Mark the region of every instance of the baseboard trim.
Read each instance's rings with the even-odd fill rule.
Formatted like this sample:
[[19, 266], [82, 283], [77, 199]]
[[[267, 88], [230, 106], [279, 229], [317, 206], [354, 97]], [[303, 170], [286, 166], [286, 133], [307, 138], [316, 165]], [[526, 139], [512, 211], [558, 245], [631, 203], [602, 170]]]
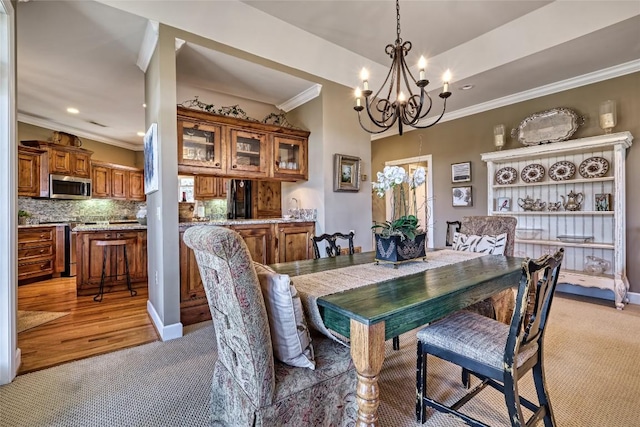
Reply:
[[19, 369], [21, 365], [21, 349], [19, 348], [17, 348], [15, 354], [14, 364], [15, 368], [15, 372], [13, 372], [13, 378], [15, 379], [16, 375], [17, 376]]
[[[614, 301], [613, 291], [609, 290], [585, 287], [574, 285], [558, 283], [556, 290], [560, 292], [602, 299], [612, 301]], [[635, 304], [640, 305], [640, 293], [628, 292], [629, 304]]]
[[147, 311], [150, 316], [155, 327], [162, 341], [168, 341], [174, 339], [179, 338], [183, 336], [183, 326], [181, 322], [176, 323], [168, 325], [164, 325], [159, 316], [152, 303], [148, 299], [147, 304]]

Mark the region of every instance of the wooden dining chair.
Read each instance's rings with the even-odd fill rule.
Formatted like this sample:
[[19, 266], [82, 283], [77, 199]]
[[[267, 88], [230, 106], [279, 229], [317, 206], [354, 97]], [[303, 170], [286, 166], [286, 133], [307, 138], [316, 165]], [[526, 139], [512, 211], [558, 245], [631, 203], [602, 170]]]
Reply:
[[[516, 309], [509, 325], [476, 313], [463, 310], [455, 313], [420, 330], [417, 334], [417, 384], [416, 417], [418, 422], [426, 422], [428, 406], [444, 413], [455, 415], [471, 426], [488, 426], [482, 422], [458, 411], [461, 407], [488, 385], [503, 393], [512, 427], [533, 426], [538, 419], [543, 419], [545, 427], [555, 427], [554, 416], [545, 383], [543, 360], [545, 330], [565, 250], [561, 249], [553, 255], [546, 255], [536, 260], [526, 259], [523, 263], [521, 278], [519, 282]], [[427, 395], [427, 355], [432, 355], [460, 366], [472, 375], [480, 379], [481, 383], [452, 405], [448, 406]], [[539, 404], [535, 404], [518, 394], [518, 380], [531, 369]], [[531, 289], [534, 295], [532, 315], [526, 312]], [[525, 423], [521, 405], [534, 413]]]
[[355, 250], [353, 241], [355, 233], [351, 232], [347, 234], [338, 232], [331, 234], [326, 233], [319, 236], [311, 236], [312, 244], [313, 242], [314, 259], [318, 259], [321, 258], [318, 243], [322, 242], [326, 242], [326, 252], [328, 257], [333, 257], [341, 255], [341, 246], [337, 244], [337, 239], [347, 240], [348, 244], [348, 254], [353, 255]]

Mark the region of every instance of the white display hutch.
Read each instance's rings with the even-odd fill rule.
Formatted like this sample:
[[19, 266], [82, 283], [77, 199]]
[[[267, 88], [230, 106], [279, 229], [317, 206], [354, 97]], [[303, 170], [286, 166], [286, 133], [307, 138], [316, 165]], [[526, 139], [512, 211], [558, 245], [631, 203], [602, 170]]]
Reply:
[[[560, 247], [565, 248], [565, 255], [561, 272], [558, 282], [613, 291], [616, 308], [623, 309], [628, 300], [629, 283], [626, 274], [625, 211], [625, 163], [626, 151], [632, 144], [633, 137], [628, 131], [611, 134], [481, 154], [481, 159], [487, 163], [488, 173], [488, 215], [512, 215], [518, 219], [515, 255], [535, 257], [554, 252]], [[571, 191], [584, 193], [581, 211], [547, 211], [524, 211], [517, 201], [528, 196], [546, 203], [562, 201], [561, 196], [567, 196]], [[579, 172], [579, 166], [585, 160], [594, 156], [604, 157], [609, 163], [609, 170], [602, 178], [583, 178]], [[564, 159], [575, 164], [576, 172], [572, 178], [564, 181], [554, 181], [548, 175], [549, 168], [555, 163]], [[535, 162], [545, 167], [545, 176], [539, 183], [524, 183], [520, 176], [523, 168]], [[586, 256], [592, 255], [608, 261], [612, 266], [601, 274], [590, 274], [585, 271]], [[497, 171], [506, 166], [516, 168], [518, 177], [514, 183], [506, 185], [497, 184], [495, 177]], [[611, 194], [610, 211], [597, 211], [595, 205], [595, 194]], [[592, 242], [574, 242], [558, 241], [558, 235], [593, 236]], [[497, 211], [497, 198], [509, 198], [511, 203], [508, 211]]]

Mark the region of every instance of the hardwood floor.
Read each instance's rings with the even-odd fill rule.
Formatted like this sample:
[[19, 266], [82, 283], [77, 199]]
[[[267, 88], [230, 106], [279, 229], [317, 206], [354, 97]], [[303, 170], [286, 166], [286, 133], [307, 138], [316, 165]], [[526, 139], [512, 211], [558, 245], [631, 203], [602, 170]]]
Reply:
[[158, 335], [146, 310], [148, 292], [146, 287], [137, 290], [139, 295], [131, 297], [128, 291], [122, 291], [106, 293], [101, 303], [93, 301], [93, 296], [76, 296], [76, 281], [74, 277], [70, 278], [64, 277], [18, 286], [18, 310], [31, 311], [69, 312], [70, 314], [22, 332], [18, 334], [18, 345], [22, 353], [22, 362], [18, 373], [22, 374], [76, 360], [159, 340]]

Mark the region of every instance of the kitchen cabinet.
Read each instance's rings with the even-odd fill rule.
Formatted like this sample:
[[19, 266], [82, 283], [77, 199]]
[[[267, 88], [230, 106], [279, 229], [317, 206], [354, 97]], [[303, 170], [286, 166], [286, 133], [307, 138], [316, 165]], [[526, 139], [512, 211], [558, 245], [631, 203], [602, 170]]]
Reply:
[[221, 126], [188, 120], [178, 120], [178, 163], [182, 165], [188, 165], [196, 167], [201, 167], [220, 170], [224, 168], [224, 164], [225, 158], [221, 143], [222, 139], [222, 130]]
[[47, 197], [49, 191], [47, 151], [32, 147], [18, 146], [18, 179], [17, 190], [19, 196], [34, 197]]
[[32, 279], [44, 276], [58, 276], [64, 269], [64, 226], [41, 226], [37, 227], [18, 227], [18, 280]]
[[91, 174], [91, 166], [90, 159], [93, 152], [79, 147], [67, 146], [44, 141], [31, 140], [21, 141], [22, 144], [31, 147], [36, 147], [47, 151], [48, 159], [48, 170], [49, 174], [54, 174], [90, 178]]
[[144, 200], [144, 176], [142, 170], [126, 166], [102, 162], [92, 161], [92, 198], [107, 198], [119, 200]]
[[226, 186], [227, 180], [219, 177], [200, 175], [196, 175], [194, 178], [194, 200], [207, 200], [219, 198], [226, 198], [227, 193]]
[[308, 131], [289, 128], [226, 116], [217, 115], [201, 111], [178, 107], [178, 169], [181, 174], [193, 174], [212, 175], [220, 177], [235, 177], [245, 179], [266, 179], [280, 181], [308, 180]]
[[253, 260], [262, 264], [269, 264], [273, 260], [272, 255], [274, 247], [273, 234], [273, 228], [272, 224], [253, 224], [251, 225], [231, 225], [229, 227], [238, 233], [242, 237], [246, 244]]
[[282, 210], [281, 201], [282, 197], [281, 182], [275, 181], [253, 181], [253, 188], [255, 189], [252, 193], [252, 211], [256, 219], [281, 218], [282, 216]]
[[[230, 225], [227, 226], [240, 234], [245, 242], [253, 260], [265, 264], [270, 264], [287, 260], [299, 260], [312, 258], [311, 244], [310, 237], [315, 229], [315, 223], [311, 222], [299, 223], [266, 223]], [[207, 320], [211, 318], [206, 296], [193, 251], [183, 243], [183, 237], [184, 231], [180, 231], [180, 294], [181, 322], [186, 325]], [[287, 245], [286, 249], [282, 249], [283, 256], [279, 256], [280, 245]]]
[[307, 139], [296, 138], [288, 136], [274, 136], [274, 141], [273, 145], [274, 151], [274, 172], [273, 177], [285, 180], [308, 180], [308, 164], [307, 143]]
[[[98, 293], [102, 272], [104, 247], [95, 245], [97, 240], [126, 240], [126, 245], [129, 270], [133, 288], [147, 286], [147, 246], [145, 230], [115, 230], [113, 231], [79, 231], [76, 240], [77, 277], [77, 295], [92, 295]], [[106, 247], [107, 254], [105, 268], [105, 276], [113, 276], [105, 278], [105, 292], [127, 289], [124, 259], [123, 247]]]
[[276, 262], [281, 263], [309, 259], [313, 258], [311, 242], [311, 237], [314, 233], [315, 229], [315, 223], [310, 222], [306, 223], [285, 223], [277, 224], [277, 244], [278, 250]]
[[268, 175], [268, 166], [269, 162], [267, 144], [267, 134], [254, 131], [247, 131], [240, 129], [231, 128], [229, 131], [230, 167], [227, 171], [227, 175], [245, 178], [266, 178]]
[[[558, 282], [613, 291], [616, 308], [621, 309], [628, 300], [629, 284], [626, 273], [625, 176], [626, 150], [631, 146], [633, 137], [629, 132], [611, 134], [482, 154], [482, 160], [487, 161], [488, 179], [488, 214], [517, 216], [515, 256], [538, 257], [546, 253], [555, 252], [560, 246], [566, 250]], [[571, 193], [580, 194], [581, 207], [573, 210], [563, 208]], [[525, 169], [538, 178], [542, 169], [548, 172], [535, 182], [524, 182], [521, 173]], [[540, 201], [535, 210], [522, 208], [524, 199]], [[600, 271], [593, 271], [593, 260], [599, 260]], [[606, 200], [606, 206], [600, 206], [597, 200]]]
[[144, 201], [146, 198], [144, 191], [144, 172], [141, 170], [130, 170], [129, 173], [128, 199], [131, 200]]

